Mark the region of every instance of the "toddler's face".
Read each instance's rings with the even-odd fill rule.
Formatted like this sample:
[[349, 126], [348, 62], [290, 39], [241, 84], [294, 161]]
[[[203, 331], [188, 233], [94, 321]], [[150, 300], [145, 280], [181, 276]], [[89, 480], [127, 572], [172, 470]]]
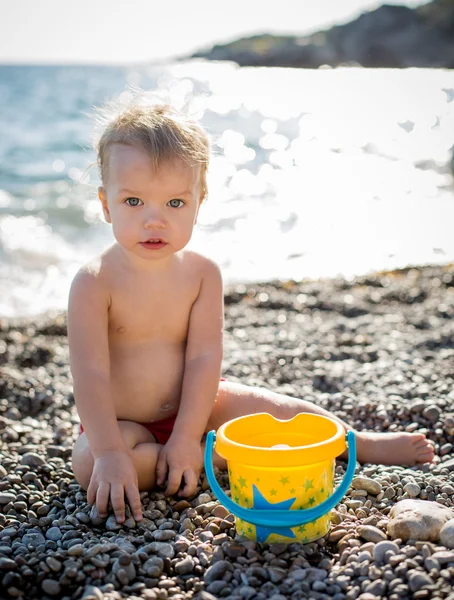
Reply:
[[153, 169], [148, 154], [142, 149], [121, 144], [113, 144], [109, 151], [106, 180], [103, 187], [99, 188], [99, 195], [107, 222], [112, 223], [114, 236], [119, 244], [126, 250], [148, 260], [162, 259], [184, 248], [190, 240], [201, 200], [199, 177], [199, 169], [189, 167], [179, 160], [163, 164], [157, 170]]

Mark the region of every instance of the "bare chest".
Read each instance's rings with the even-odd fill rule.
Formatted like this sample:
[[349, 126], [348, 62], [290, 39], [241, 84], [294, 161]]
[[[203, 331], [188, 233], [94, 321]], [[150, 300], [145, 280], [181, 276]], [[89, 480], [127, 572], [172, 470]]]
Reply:
[[135, 285], [131, 282], [124, 281], [123, 285], [115, 286], [112, 292], [109, 313], [109, 336], [111, 343], [120, 344], [159, 341], [180, 344], [186, 341], [191, 310], [198, 293], [197, 286], [182, 282], [174, 282], [170, 284], [161, 283], [152, 285]]

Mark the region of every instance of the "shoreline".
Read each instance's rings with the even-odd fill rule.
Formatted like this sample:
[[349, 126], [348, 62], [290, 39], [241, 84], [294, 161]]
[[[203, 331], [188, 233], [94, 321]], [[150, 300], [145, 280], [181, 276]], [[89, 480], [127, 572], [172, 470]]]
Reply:
[[[70, 453], [79, 426], [72, 395], [64, 314], [0, 320], [0, 584], [7, 598], [58, 597], [91, 600], [127, 598], [133, 595], [150, 600], [194, 598], [208, 600], [219, 597], [264, 600], [269, 597], [348, 600], [361, 597], [416, 598], [448, 598], [452, 592], [454, 552], [437, 542], [393, 541], [386, 535], [390, 509], [401, 499], [409, 498], [407, 483], [413, 483], [414, 497], [454, 508], [454, 371], [454, 264], [404, 268], [352, 278], [226, 285], [224, 377], [251, 385], [264, 386], [315, 402], [358, 428], [376, 431], [424, 431], [434, 444], [440, 463], [409, 468], [366, 465], [357, 468], [356, 475], [374, 480], [379, 493], [350, 491], [333, 512], [331, 534], [308, 544], [259, 544], [238, 540], [231, 516], [214, 499], [203, 476], [196, 496], [188, 501], [165, 497], [161, 490], [141, 493], [145, 519], [137, 525], [131, 517], [123, 526], [95, 516], [71, 473]], [[398, 559], [375, 565], [372, 557], [379, 539], [395, 544]], [[336, 484], [344, 474], [345, 463], [337, 462]], [[220, 483], [226, 488], [227, 476], [220, 474]], [[436, 562], [442, 551], [445, 563]]]

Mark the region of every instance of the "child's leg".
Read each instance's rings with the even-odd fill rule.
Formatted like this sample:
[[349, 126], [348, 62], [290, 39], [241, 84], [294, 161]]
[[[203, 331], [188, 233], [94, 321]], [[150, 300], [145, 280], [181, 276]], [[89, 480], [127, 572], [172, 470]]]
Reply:
[[[131, 454], [138, 475], [139, 491], [145, 491], [154, 488], [156, 478], [155, 469], [161, 445], [157, 444], [153, 435], [144, 427], [137, 423], [129, 421], [119, 421], [120, 430], [127, 446], [130, 450]], [[94, 461], [90, 451], [86, 434], [82, 433], [76, 441], [72, 455], [72, 461], [73, 471], [78, 482], [84, 489], [88, 488], [93, 468]]]
[[[227, 421], [240, 416], [262, 412], [267, 412], [280, 419], [289, 419], [301, 412], [308, 412], [328, 416], [340, 422], [347, 429], [352, 429], [347, 424], [333, 414], [310, 402], [272, 392], [262, 388], [255, 388], [228, 382], [221, 382], [215, 404], [206, 430], [216, 429]], [[434, 456], [433, 446], [422, 433], [392, 432], [394, 433], [356, 432], [357, 450], [358, 461], [362, 463], [389, 464], [399, 464], [412, 465], [418, 463], [431, 462]]]

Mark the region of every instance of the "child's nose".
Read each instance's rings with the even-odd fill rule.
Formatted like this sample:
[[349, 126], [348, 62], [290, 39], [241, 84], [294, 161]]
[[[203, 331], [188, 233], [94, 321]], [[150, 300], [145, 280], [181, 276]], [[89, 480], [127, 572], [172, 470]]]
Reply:
[[163, 216], [160, 211], [156, 210], [152, 210], [147, 214], [145, 222], [145, 228], [161, 228], [165, 227], [165, 220]]

